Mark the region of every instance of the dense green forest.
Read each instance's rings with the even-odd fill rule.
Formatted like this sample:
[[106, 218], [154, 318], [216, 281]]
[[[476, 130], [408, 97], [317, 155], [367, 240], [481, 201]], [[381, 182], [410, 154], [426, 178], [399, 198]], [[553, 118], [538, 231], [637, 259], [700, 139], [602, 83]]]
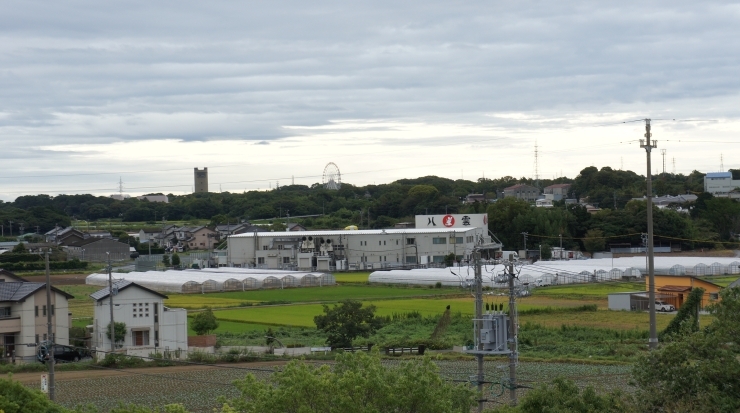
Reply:
[[[399, 221], [412, 221], [415, 214], [464, 213], [489, 212], [490, 228], [508, 247], [522, 248], [523, 241], [520, 232], [528, 232], [534, 244], [555, 244], [559, 235], [563, 234], [564, 246], [588, 250], [600, 247], [599, 239], [610, 237], [607, 242], [640, 244], [639, 233], [645, 231], [645, 203], [630, 200], [645, 196], [645, 177], [632, 172], [603, 168], [587, 167], [574, 179], [562, 178], [536, 181], [526, 178], [516, 179], [510, 176], [497, 179], [453, 180], [432, 176], [399, 180], [388, 184], [359, 186], [344, 183], [338, 191], [326, 190], [318, 184], [285, 186], [268, 191], [175, 195], [169, 194], [170, 203], [156, 203], [129, 198], [122, 201], [91, 195], [36, 195], [22, 196], [9, 203], [0, 203], [0, 220], [23, 224], [27, 230], [45, 232], [56, 224], [68, 226], [72, 219], [83, 219], [89, 221], [114, 219], [129, 222], [205, 219], [214, 223], [283, 218], [287, 216], [309, 228], [341, 228], [351, 224], [374, 228], [388, 227]], [[713, 246], [715, 241], [730, 241], [736, 232], [740, 232], [740, 203], [702, 193], [704, 174], [695, 171], [688, 175], [660, 174], [654, 178], [654, 195], [699, 194], [699, 200], [688, 207], [690, 214], [680, 213], [670, 209], [656, 210], [655, 223], [657, 236], [709, 241], [701, 246]], [[466, 204], [462, 202], [465, 196], [472, 193], [485, 194], [488, 199], [500, 198], [504, 188], [518, 183], [523, 183], [543, 187], [557, 183], [572, 183], [571, 196], [601, 207], [603, 211], [592, 215], [579, 205], [559, 205], [554, 208], [535, 208], [526, 203], [512, 199], [502, 199], [492, 204], [478, 203]], [[656, 237], [659, 242], [681, 242], [688, 248], [700, 245], [694, 242]], [[294, 218], [307, 215], [318, 215], [314, 217]], [[584, 243], [583, 237], [594, 241]]]

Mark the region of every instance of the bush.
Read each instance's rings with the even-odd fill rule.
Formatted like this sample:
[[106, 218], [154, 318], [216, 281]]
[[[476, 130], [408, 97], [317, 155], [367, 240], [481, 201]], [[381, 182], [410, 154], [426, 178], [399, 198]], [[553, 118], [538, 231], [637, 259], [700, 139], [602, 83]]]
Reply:
[[203, 311], [198, 313], [192, 317], [191, 322], [191, 327], [197, 335], [204, 335], [208, 334], [214, 330], [218, 329], [219, 324], [215, 316], [210, 308], [207, 308]]

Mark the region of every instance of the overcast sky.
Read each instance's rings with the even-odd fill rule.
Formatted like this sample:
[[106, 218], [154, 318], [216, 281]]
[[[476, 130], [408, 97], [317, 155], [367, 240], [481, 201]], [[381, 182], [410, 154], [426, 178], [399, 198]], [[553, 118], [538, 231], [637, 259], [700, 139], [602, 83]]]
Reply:
[[[244, 191], [294, 183], [309, 185], [319, 181], [328, 161], [340, 166], [343, 181], [359, 185], [427, 175], [469, 179], [535, 175], [534, 144], [538, 144], [540, 177], [574, 176], [586, 166], [622, 168], [645, 174], [645, 152], [638, 147], [645, 127], [640, 122], [601, 126], [639, 118], [712, 120], [708, 122], [654, 121], [653, 134], [660, 149], [666, 149], [666, 171], [680, 173], [716, 171], [740, 166], [740, 5], [731, 2], [695, 1], [636, 2], [550, 1], [444, 2], [432, 1], [312, 2], [300, 1], [240, 2], [228, 1], [23, 1], [4, 1], [0, 21], [0, 199], [11, 200], [22, 194], [115, 193], [121, 178], [126, 194], [157, 192], [180, 194], [191, 192], [194, 167], [209, 167], [210, 191]], [[655, 151], [653, 171], [663, 168], [660, 151]]]

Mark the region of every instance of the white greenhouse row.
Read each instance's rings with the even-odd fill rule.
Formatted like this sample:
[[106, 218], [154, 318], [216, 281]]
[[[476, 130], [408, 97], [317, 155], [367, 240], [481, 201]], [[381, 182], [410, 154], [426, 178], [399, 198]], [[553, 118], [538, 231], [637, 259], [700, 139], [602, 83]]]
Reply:
[[[337, 284], [332, 274], [313, 272], [299, 272], [264, 270], [232, 268], [214, 268], [205, 270], [192, 270], [178, 271], [174, 270], [121, 273], [112, 274], [115, 280], [123, 279], [128, 280], [147, 288], [160, 292], [183, 293], [200, 293], [226, 291], [241, 291], [265, 288], [316, 287]], [[86, 285], [108, 286], [108, 275], [103, 273], [90, 274], [86, 279]]]
[[[612, 259], [571, 260], [555, 261], [539, 261], [533, 264], [514, 266], [518, 275], [515, 284], [547, 285], [598, 282], [641, 278], [646, 272], [645, 257], [628, 257]], [[369, 283], [389, 284], [434, 285], [438, 282], [446, 286], [455, 286], [468, 287], [472, 285], [474, 274], [473, 267], [459, 267], [404, 270], [377, 271], [370, 274]], [[676, 275], [707, 275], [740, 274], [740, 261], [736, 258], [696, 257], [655, 257], [655, 274]], [[483, 284], [494, 287], [503, 287], [508, 280], [503, 275], [504, 264], [483, 266]]]

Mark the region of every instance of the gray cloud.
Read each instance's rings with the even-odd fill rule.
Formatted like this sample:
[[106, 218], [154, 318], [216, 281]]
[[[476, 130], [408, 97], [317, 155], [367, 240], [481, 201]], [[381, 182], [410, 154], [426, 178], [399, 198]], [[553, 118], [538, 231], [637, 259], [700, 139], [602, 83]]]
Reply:
[[[568, 128], [589, 119], [650, 110], [645, 116], [738, 119], [740, 6], [730, 1], [621, 2], [617, 5], [583, 1], [553, 2], [365, 2], [200, 2], [185, 0], [177, 3], [165, 1], [111, 2], [76, 1], [70, 2], [10, 1], [0, 16], [0, 139], [5, 147], [31, 148], [49, 144], [102, 143], [156, 139], [205, 140], [250, 140], [260, 144], [308, 133], [285, 126], [321, 126], [340, 119], [467, 124], [496, 127], [498, 137], [550, 128]], [[533, 118], [515, 119], [490, 115], [515, 112], [530, 113]], [[397, 139], [384, 140], [385, 145], [404, 144], [402, 131]], [[479, 136], [459, 137], [474, 145]]]

